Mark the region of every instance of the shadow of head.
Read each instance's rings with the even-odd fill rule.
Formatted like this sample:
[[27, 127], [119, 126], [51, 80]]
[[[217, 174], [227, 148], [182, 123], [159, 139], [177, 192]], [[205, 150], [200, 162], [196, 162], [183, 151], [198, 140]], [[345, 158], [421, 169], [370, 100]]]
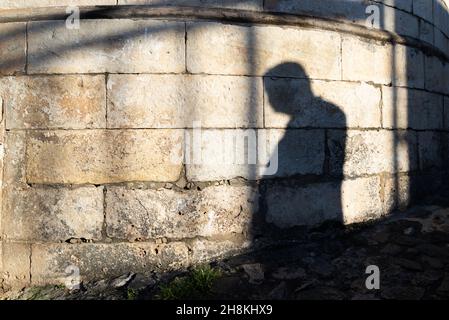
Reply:
[[[292, 62], [285, 62], [274, 67], [265, 74], [265, 89], [269, 107], [277, 113], [289, 116], [291, 122], [283, 124], [287, 127], [304, 128], [346, 128], [346, 118], [344, 113], [340, 107], [326, 100], [326, 96], [333, 97], [332, 90], [337, 90], [339, 89], [321, 81], [311, 81], [303, 67], [300, 64]], [[272, 115], [278, 125], [282, 124], [284, 120], [280, 120], [280, 116]], [[312, 88], [316, 90], [320, 94], [315, 95]]]
[[267, 81], [265, 89], [271, 106], [277, 112], [288, 114], [294, 114], [295, 112], [294, 108], [291, 108], [291, 103], [297, 100], [298, 95], [305, 97], [306, 96], [313, 96], [307, 74], [304, 69], [300, 64], [292, 62], [285, 62], [274, 67], [264, 74], [267, 77], [277, 77], [281, 75], [288, 75], [293, 77], [296, 79], [305, 79], [296, 85], [292, 85], [289, 79], [282, 79], [276, 80], [273, 78], [269, 81]]

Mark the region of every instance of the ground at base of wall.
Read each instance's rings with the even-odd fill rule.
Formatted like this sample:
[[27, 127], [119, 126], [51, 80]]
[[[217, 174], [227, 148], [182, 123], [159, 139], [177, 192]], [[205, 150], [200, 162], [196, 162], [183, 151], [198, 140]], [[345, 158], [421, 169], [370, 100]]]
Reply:
[[[382, 221], [350, 229], [331, 224], [310, 231], [304, 239], [295, 243], [281, 244], [249, 254], [235, 257], [191, 270], [183, 274], [157, 275], [127, 274], [115, 279], [108, 279], [82, 284], [80, 289], [71, 291], [63, 286], [31, 287], [17, 292], [9, 292], [0, 297], [4, 299], [210, 299], [327, 299], [335, 300], [352, 299], [449, 299], [449, 206], [421, 205]], [[368, 265], [378, 267], [379, 275], [379, 289], [368, 289], [366, 285], [376, 286], [376, 271], [367, 270]]]

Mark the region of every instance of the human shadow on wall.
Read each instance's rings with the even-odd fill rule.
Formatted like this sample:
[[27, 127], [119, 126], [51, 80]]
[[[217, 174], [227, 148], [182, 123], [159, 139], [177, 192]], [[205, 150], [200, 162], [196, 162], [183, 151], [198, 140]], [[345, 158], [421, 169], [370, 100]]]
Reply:
[[[264, 77], [265, 99], [265, 127], [269, 129], [270, 140], [275, 139], [278, 151], [270, 155], [269, 170], [265, 171], [259, 185], [259, 212], [264, 214], [254, 214], [252, 233], [253, 238], [272, 233], [287, 235], [286, 229], [293, 231], [292, 237], [298, 237], [294, 227], [317, 224], [326, 220], [343, 221], [342, 192], [342, 174], [345, 155], [346, 117], [343, 111], [337, 106], [314, 94], [312, 85], [325, 86], [326, 82], [310, 80], [303, 67], [297, 63], [286, 62], [276, 66], [267, 72]], [[281, 78], [273, 76], [286, 73], [299, 75], [294, 78]], [[279, 233], [279, 228], [285, 229]]]

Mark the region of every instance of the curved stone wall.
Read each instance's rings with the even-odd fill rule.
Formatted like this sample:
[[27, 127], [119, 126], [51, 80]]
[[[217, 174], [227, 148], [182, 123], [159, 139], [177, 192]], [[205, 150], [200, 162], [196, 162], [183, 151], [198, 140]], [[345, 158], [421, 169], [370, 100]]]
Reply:
[[[365, 28], [367, 1], [268, 1], [262, 2], [178, 1], [176, 5], [211, 5], [206, 18], [182, 17], [183, 8], [174, 7], [166, 16], [157, 13], [157, 6], [136, 18], [123, 18], [121, 6], [107, 18], [81, 18], [79, 29], [67, 28], [65, 19], [31, 19], [34, 9], [0, 11], [0, 33], [0, 95], [2, 106], [3, 185], [1, 223], [1, 265], [3, 286], [65, 282], [67, 266], [79, 267], [81, 279], [109, 277], [132, 271], [165, 272], [216, 259], [274, 241], [279, 233], [297, 236], [297, 227], [335, 220], [348, 224], [380, 218], [398, 208], [406, 207], [416, 196], [438, 189], [446, 171], [449, 103], [448, 24], [444, 3], [437, 0], [431, 10], [420, 1], [383, 1], [380, 19], [387, 32]], [[20, 2], [0, 1], [1, 7], [20, 6]], [[116, 4], [96, 1], [81, 1], [79, 5]], [[44, 8], [48, 12], [65, 13], [65, 9]], [[215, 9], [223, 6], [251, 11]], [[38, 2], [42, 5], [52, 6], [54, 1]], [[237, 13], [240, 19], [229, 19]]]

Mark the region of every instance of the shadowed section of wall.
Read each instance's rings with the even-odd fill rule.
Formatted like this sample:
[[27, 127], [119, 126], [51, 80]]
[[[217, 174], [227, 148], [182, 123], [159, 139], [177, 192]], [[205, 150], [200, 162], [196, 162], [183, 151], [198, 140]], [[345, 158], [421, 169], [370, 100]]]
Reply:
[[[1, 144], [4, 148], [0, 267], [4, 286], [64, 282], [66, 266], [76, 265], [83, 280], [122, 275], [125, 271], [160, 272], [175, 270], [247, 250], [285, 236], [298, 236], [299, 228], [332, 220], [348, 224], [377, 219], [409, 204], [416, 196], [420, 181], [429, 181], [429, 186], [445, 173], [449, 98], [449, 65], [442, 57], [447, 34], [439, 21], [446, 15], [429, 17], [417, 8], [418, 1], [381, 2], [382, 28], [438, 49], [423, 52], [421, 47], [362, 37], [373, 30], [360, 28], [358, 35], [334, 30], [288, 25], [238, 23], [184, 19], [82, 19], [80, 29], [67, 29], [64, 20], [5, 23], [0, 25], [0, 99], [3, 108]], [[300, 2], [310, 7], [299, 8], [295, 1], [266, 1], [264, 9], [258, 1], [210, 2], [222, 6], [248, 10], [316, 14], [331, 11], [334, 19], [363, 24], [366, 6], [357, 1], [335, 2], [322, 12], [325, 2]], [[440, 41], [424, 32], [441, 31]], [[179, 1], [179, 5], [200, 5], [204, 2]], [[397, 30], [389, 29], [394, 19]], [[0, 0], [0, 7], [12, 4]], [[165, 5], [153, 0], [151, 5]]]

